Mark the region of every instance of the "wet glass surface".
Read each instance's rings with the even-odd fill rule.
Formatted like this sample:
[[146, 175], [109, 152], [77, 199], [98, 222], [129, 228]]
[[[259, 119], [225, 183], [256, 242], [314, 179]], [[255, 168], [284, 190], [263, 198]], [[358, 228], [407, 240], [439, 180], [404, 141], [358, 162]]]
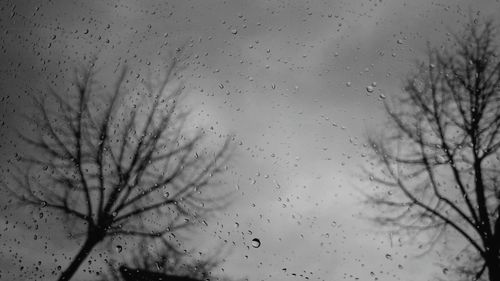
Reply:
[[500, 146], [500, 71], [497, 11], [500, 7], [499, 1], [406, 1], [392, 0], [328, 1], [220, 0], [24, 1], [0, 2], [0, 149], [1, 171], [0, 206], [0, 280], [250, 280], [500, 280], [499, 160]]

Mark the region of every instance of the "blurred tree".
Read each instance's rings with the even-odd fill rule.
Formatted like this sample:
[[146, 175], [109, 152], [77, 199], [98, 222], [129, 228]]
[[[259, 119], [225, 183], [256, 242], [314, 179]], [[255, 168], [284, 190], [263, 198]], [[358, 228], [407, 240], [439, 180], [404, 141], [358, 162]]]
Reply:
[[111, 261], [108, 273], [103, 275], [100, 281], [136, 281], [145, 280], [149, 281], [160, 280], [183, 280], [187, 281], [194, 280], [232, 280], [227, 277], [214, 275], [213, 271], [222, 263], [221, 252], [222, 248], [218, 248], [211, 256], [203, 258], [194, 259], [192, 252], [181, 251], [169, 244], [152, 244], [145, 240], [141, 240], [137, 246], [129, 253], [124, 262]]
[[381, 136], [373, 134], [368, 138], [376, 160], [371, 164], [381, 171], [372, 170], [368, 172], [371, 180], [391, 189], [385, 192], [368, 196], [368, 202], [381, 208], [382, 212], [375, 218], [377, 222], [416, 235], [426, 232], [430, 249], [446, 231], [450, 230], [465, 240], [468, 246], [464, 250], [471, 262], [456, 269], [462, 276], [482, 278], [492, 281], [500, 280], [500, 219], [499, 215], [500, 193], [500, 65], [493, 21], [479, 23], [474, 19], [459, 35], [452, 35], [452, 45], [436, 49], [429, 47], [428, 61], [420, 62], [417, 71], [404, 82], [404, 95], [395, 98], [391, 104], [385, 103], [390, 122], [389, 130]]
[[166, 240], [165, 234], [192, 226], [211, 212], [228, 204], [227, 193], [217, 191], [217, 175], [223, 172], [230, 154], [228, 140], [214, 152], [205, 145], [203, 132], [185, 127], [187, 112], [178, 109], [177, 102], [184, 88], [179, 81], [174, 79], [178, 69], [175, 58], [160, 78], [133, 83], [129, 80], [127, 68], [122, 68], [116, 83], [110, 91], [99, 81], [93, 68], [77, 71], [74, 85], [77, 91], [60, 94], [51, 88], [46, 96], [34, 97], [36, 113], [31, 113], [25, 117], [36, 126], [33, 135], [20, 134], [22, 139], [35, 148], [34, 153], [24, 158], [14, 174], [15, 186], [6, 186], [22, 203], [49, 208], [64, 214], [68, 228], [73, 231], [80, 230], [85, 238], [81, 248], [60, 276], [59, 280], [65, 281], [71, 278], [94, 247], [108, 237], [120, 235]]

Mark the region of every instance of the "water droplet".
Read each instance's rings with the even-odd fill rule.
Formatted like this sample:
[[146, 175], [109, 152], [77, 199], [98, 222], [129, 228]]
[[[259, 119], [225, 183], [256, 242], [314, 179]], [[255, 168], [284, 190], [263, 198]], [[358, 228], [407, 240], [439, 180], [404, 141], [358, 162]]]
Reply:
[[386, 254], [385, 257], [386, 259], [391, 260], [392, 260], [392, 256], [390, 254]]
[[259, 248], [261, 244], [260, 240], [257, 238], [253, 238], [255, 239], [252, 239], [251, 243], [252, 247], [257, 248]]
[[235, 35], [239, 32], [235, 29], [232, 29], [231, 32], [234, 36]]
[[439, 155], [435, 157], [437, 163], [440, 164], [446, 163], [446, 160], [444, 156], [440, 155]]
[[367, 86], [366, 89], [366, 90], [368, 93], [372, 93], [374, 91], [374, 87], [370, 85], [371, 86]]
[[351, 87], [352, 82], [351, 84], [351, 82], [346, 82], [346, 86], [349, 87]]

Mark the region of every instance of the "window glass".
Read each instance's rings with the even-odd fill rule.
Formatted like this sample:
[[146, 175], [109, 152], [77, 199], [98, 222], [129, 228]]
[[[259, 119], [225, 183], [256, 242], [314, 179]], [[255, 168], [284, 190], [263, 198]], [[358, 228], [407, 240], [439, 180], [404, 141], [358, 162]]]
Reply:
[[0, 280], [191, 280], [269, 280], [500, 280], [499, 158], [500, 144], [500, 79], [498, 1], [424, 1], [372, 0], [339, 1], [265, 0], [211, 0], [31, 1], [3, 1], [0, 5], [0, 153], [1, 157], [0, 220]]

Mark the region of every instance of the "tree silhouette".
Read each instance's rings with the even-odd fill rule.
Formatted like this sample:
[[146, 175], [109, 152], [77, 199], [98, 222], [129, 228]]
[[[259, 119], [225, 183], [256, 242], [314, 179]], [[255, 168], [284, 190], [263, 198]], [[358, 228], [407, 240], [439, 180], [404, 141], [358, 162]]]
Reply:
[[223, 276], [216, 276], [212, 273], [220, 264], [223, 260], [221, 254], [222, 248], [218, 248], [208, 257], [198, 258], [194, 259], [195, 253], [186, 251], [180, 251], [169, 243], [156, 243], [152, 244], [145, 240], [141, 240], [128, 255], [124, 258], [124, 262], [110, 261], [110, 270], [99, 280], [104, 281], [113, 281], [146, 280], [150, 281], [157, 280], [184, 280], [188, 281], [193, 280], [232, 280]]
[[[471, 264], [458, 267], [459, 273], [477, 278], [487, 278], [491, 281], [500, 280], [500, 221], [499, 217], [500, 195], [500, 64], [494, 26], [492, 20], [479, 23], [475, 20], [466, 26], [462, 33], [452, 35], [452, 45], [440, 48], [428, 48], [428, 60], [418, 63], [417, 71], [404, 81], [404, 94], [385, 104], [390, 122], [388, 131], [381, 136], [373, 134], [368, 138], [374, 153], [374, 169], [369, 171], [370, 180], [389, 188], [389, 194], [385, 191], [368, 197], [368, 202], [381, 208], [382, 212], [375, 218], [377, 222], [415, 235], [427, 233], [427, 246], [432, 247], [443, 234], [453, 232], [466, 241], [467, 247], [462, 251], [472, 254]], [[482, 274], [487, 270], [487, 275]]]
[[7, 187], [22, 203], [50, 208], [63, 214], [71, 230], [82, 230], [85, 239], [79, 251], [59, 277], [61, 281], [70, 280], [94, 247], [107, 238], [117, 235], [166, 240], [165, 234], [191, 226], [212, 211], [225, 206], [228, 202], [227, 193], [217, 191], [217, 175], [223, 172], [230, 154], [227, 138], [218, 149], [210, 149], [204, 138], [204, 131], [186, 128], [185, 122], [188, 115], [186, 111], [178, 109], [178, 100], [184, 88], [176, 77], [179, 68], [174, 58], [158, 80], [153, 78], [135, 83], [129, 77], [131, 72], [125, 67], [121, 69], [117, 82], [109, 89], [97, 80], [97, 72], [91, 67], [76, 72], [74, 84], [75, 91], [60, 94], [51, 88], [46, 96], [34, 96], [36, 111], [25, 117], [36, 126], [33, 134], [19, 134], [23, 140], [35, 148], [33, 153], [22, 157], [22, 163], [14, 174], [15, 186]]

